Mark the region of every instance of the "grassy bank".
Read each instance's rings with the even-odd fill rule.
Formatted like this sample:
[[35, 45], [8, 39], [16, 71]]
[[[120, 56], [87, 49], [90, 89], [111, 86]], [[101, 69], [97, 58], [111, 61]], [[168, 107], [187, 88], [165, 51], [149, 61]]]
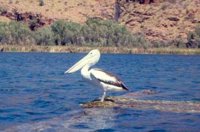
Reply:
[[200, 54], [200, 49], [196, 49], [178, 48], [150, 48], [146, 49], [142, 48], [136, 48], [118, 47], [88, 47], [84, 46], [80, 47], [76, 46], [47, 46], [29, 45], [25, 46], [13, 45], [0, 45], [0, 51], [3, 52], [41, 52], [60, 53], [78, 53], [87, 52], [93, 49], [97, 48], [103, 53], [115, 53], [134, 54], [182, 54], [186, 55], [193, 54]]

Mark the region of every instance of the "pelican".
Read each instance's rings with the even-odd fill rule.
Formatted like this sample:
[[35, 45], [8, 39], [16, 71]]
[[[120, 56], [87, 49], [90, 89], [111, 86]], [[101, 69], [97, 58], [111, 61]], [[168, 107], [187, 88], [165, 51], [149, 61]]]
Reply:
[[73, 73], [79, 70], [81, 70], [81, 74], [83, 78], [84, 79], [89, 82], [103, 89], [103, 94], [101, 98], [101, 102], [103, 102], [105, 98], [106, 94], [106, 91], [111, 90], [120, 91], [127, 90], [128, 92], [128, 89], [122, 81], [117, 77], [109, 73], [97, 68], [90, 68], [93, 66], [99, 61], [100, 57], [100, 51], [97, 49], [93, 49], [95, 50], [92, 50], [84, 57], [79, 61], [76, 63], [66, 71], [65, 70], [65, 74], [68, 73]]

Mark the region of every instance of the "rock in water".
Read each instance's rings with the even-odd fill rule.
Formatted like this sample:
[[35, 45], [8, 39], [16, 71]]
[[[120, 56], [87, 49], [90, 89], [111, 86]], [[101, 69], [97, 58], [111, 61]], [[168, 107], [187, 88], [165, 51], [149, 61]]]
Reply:
[[147, 109], [163, 111], [169, 112], [184, 113], [200, 113], [200, 104], [199, 102], [185, 101], [172, 101], [154, 100], [146, 100], [136, 99], [124, 97], [117, 96], [115, 97], [107, 97], [105, 101], [104, 102], [96, 101], [88, 102], [84, 104], [80, 105], [84, 108], [99, 108], [97, 107], [104, 108], [110, 108], [115, 107], [126, 108], [130, 108], [143, 110], [147, 110]]

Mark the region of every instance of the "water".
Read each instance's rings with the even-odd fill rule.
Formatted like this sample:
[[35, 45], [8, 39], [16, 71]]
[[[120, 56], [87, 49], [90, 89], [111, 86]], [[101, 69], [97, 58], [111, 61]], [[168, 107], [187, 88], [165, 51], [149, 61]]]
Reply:
[[[102, 108], [84, 109], [78, 104], [90, 101], [102, 95], [101, 89], [96, 88], [82, 81], [79, 73], [64, 75], [64, 71], [86, 54], [60, 54], [38, 53], [0, 53], [0, 131], [41, 131], [46, 132], [63, 131], [94, 131], [99, 132], [106, 131], [110, 132], [117, 131], [123, 132], [130, 131], [150, 131], [154, 132], [177, 131], [182, 131], [195, 132], [200, 130], [200, 113], [187, 113], [165, 112], [154, 110], [146, 110], [122, 108]], [[148, 89], [156, 91], [156, 95], [144, 97], [144, 99], [159, 100], [182, 101], [200, 101], [200, 56], [163, 55], [121, 55], [103, 54], [99, 63], [95, 66], [119, 75], [130, 89], [130, 92], [133, 92]], [[126, 93], [116, 93], [110, 92], [109, 95], [120, 95]]]

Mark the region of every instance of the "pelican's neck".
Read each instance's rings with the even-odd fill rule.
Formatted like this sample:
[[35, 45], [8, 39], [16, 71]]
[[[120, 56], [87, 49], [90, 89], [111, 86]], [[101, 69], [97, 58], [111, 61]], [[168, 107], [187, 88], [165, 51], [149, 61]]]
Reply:
[[81, 75], [82, 75], [84, 79], [91, 80], [89, 69], [91, 67], [89, 65], [85, 65], [81, 70]]
[[99, 57], [98, 57], [96, 58], [95, 58], [87, 64], [82, 67], [81, 71], [81, 75], [82, 75], [84, 79], [89, 80], [91, 80], [90, 71], [89, 72], [90, 68], [91, 67], [97, 63], [99, 59]]

